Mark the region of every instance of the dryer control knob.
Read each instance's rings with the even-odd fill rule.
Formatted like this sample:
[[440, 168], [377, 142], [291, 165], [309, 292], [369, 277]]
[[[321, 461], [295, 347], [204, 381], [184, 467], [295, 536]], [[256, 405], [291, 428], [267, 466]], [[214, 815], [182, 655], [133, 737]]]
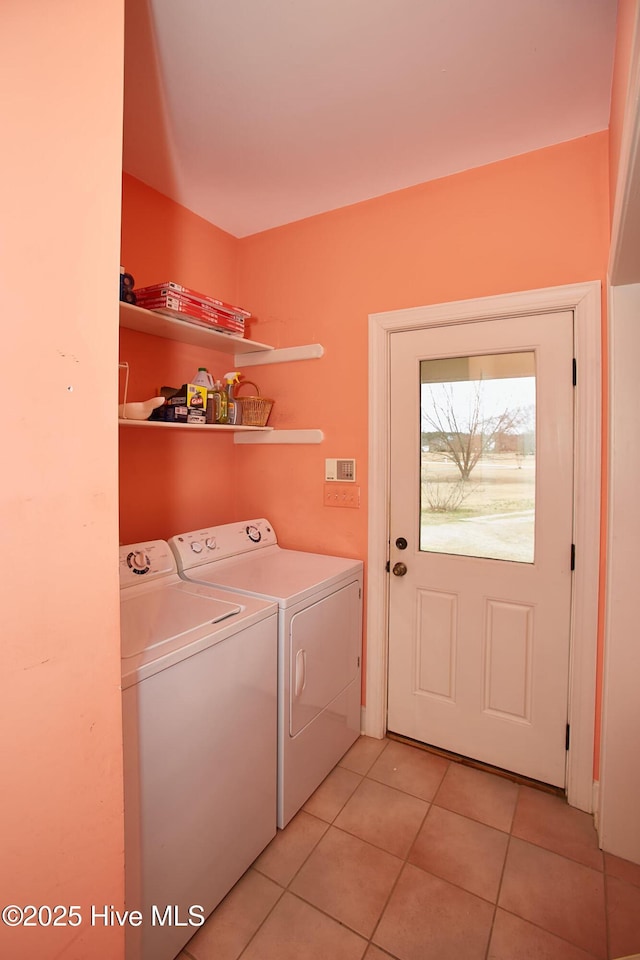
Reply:
[[205, 545], [208, 550], [214, 550], [216, 547], [216, 540], [214, 537], [210, 537], [205, 540]]
[[195, 541], [191, 543], [191, 549], [194, 553], [198, 554], [202, 552], [202, 545], [199, 541]]

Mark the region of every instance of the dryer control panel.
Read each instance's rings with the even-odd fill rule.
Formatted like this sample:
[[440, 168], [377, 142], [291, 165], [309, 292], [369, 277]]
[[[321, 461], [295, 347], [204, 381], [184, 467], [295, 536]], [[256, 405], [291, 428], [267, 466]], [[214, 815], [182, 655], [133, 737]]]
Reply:
[[162, 540], [156, 540], [121, 546], [119, 552], [119, 575], [121, 588], [132, 586], [146, 580], [177, 573], [175, 560], [168, 543]]
[[180, 571], [188, 570], [203, 564], [221, 560], [277, 544], [276, 534], [268, 520], [261, 518], [231, 523], [189, 532], [172, 537], [169, 541], [170, 546], [174, 553]]

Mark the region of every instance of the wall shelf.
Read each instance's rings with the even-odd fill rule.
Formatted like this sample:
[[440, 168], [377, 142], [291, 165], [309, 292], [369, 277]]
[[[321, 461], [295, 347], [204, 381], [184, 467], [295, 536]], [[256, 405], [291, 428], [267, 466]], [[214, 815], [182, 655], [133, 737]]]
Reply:
[[176, 431], [187, 430], [223, 432], [233, 433], [236, 432], [269, 432], [273, 431], [273, 427], [258, 427], [242, 425], [180, 423], [161, 421], [137, 420], [119, 418], [118, 423], [120, 426], [154, 428], [163, 428], [172, 429]]
[[290, 362], [298, 360], [321, 358], [325, 351], [320, 343], [294, 347], [278, 348], [259, 342], [220, 333], [215, 330], [120, 301], [120, 326], [129, 329], [234, 355], [234, 365], [239, 366], [251, 366], [260, 364]]
[[120, 326], [148, 334], [220, 351], [238, 356], [246, 353], [267, 352], [274, 349], [266, 344], [223, 334], [209, 328], [151, 311], [120, 301]]
[[236, 356], [237, 366], [246, 366], [263, 365], [321, 358], [324, 354], [324, 347], [320, 344], [309, 344], [301, 346], [284, 348], [274, 348], [268, 351], [260, 352], [248, 352], [240, 357]]
[[[120, 327], [172, 340], [186, 343], [234, 355], [235, 368], [264, 364], [279, 363], [321, 358], [325, 353], [321, 344], [311, 344], [294, 347], [274, 348], [267, 344], [222, 334], [212, 329], [119, 301]], [[234, 443], [309, 444], [321, 443], [324, 438], [323, 431], [314, 429], [285, 430], [269, 427], [238, 426], [223, 424], [189, 424], [158, 421], [119, 419], [119, 426], [127, 426], [235, 433]]]
[[257, 435], [253, 434], [247, 434], [234, 436], [234, 444], [318, 444], [324, 441], [324, 436], [323, 431], [316, 429], [292, 429], [288, 430], [284, 429], [273, 428], [270, 433]]

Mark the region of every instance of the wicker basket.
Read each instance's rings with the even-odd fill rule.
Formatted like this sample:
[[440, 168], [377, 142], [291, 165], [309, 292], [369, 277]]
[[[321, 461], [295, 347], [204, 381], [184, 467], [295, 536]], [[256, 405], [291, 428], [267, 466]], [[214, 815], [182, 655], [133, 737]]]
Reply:
[[256, 396], [238, 397], [238, 390], [243, 387], [249, 385], [253, 387], [258, 395], [260, 390], [257, 385], [250, 381], [243, 381], [237, 385], [234, 394], [235, 398], [241, 402], [242, 408], [242, 425], [263, 427], [266, 426], [274, 401], [257, 395]]

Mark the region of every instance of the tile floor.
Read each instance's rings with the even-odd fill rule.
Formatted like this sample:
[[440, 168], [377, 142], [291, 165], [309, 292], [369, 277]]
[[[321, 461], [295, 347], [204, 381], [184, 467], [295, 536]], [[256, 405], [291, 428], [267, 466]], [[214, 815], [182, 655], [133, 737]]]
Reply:
[[591, 816], [567, 806], [562, 799], [394, 741], [360, 738], [283, 832], [279, 833], [180, 954], [179, 960], [426, 960], [607, 960], [640, 952], [640, 867], [599, 851]]

